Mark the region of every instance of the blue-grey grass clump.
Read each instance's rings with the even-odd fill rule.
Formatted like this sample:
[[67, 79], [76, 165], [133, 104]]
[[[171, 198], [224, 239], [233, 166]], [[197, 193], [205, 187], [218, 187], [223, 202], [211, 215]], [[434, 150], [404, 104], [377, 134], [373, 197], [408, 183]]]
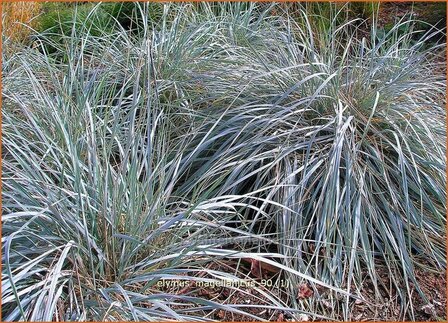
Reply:
[[[303, 11], [290, 12], [282, 5], [245, 3], [160, 4], [160, 18], [148, 20], [148, 4], [140, 2], [137, 6], [138, 28], [130, 31], [117, 22], [111, 30], [90, 32], [92, 24], [78, 25], [58, 40], [41, 33], [33, 46], [8, 51], [10, 40], [3, 36], [2, 169], [2, 314], [5, 321], [129, 320], [142, 321], [197, 321], [218, 319], [215, 313], [229, 313], [251, 320], [266, 320], [263, 310], [284, 314], [292, 320], [352, 320], [353, 307], [362, 302], [372, 308], [392, 297], [398, 305], [397, 320], [416, 319], [416, 295], [429, 302], [417, 279], [416, 271], [441, 272], [446, 269], [446, 184], [445, 75], [437, 72], [445, 43], [431, 41], [445, 32], [433, 28], [419, 34], [411, 20], [403, 19], [386, 33], [361, 34], [358, 21], [333, 19], [321, 25]], [[250, 289], [230, 283], [227, 301], [204, 296], [198, 282], [252, 281]], [[277, 268], [276, 276], [288, 282], [287, 286], [266, 288], [249, 269], [250, 263]], [[187, 282], [185, 291], [157, 285], [163, 278]], [[259, 299], [254, 303], [228, 301], [234, 293], [250, 293]], [[302, 285], [310, 289], [306, 297], [297, 297]], [[382, 319], [381, 311], [376, 311], [371, 318]], [[230, 264], [231, 270], [210, 264]], [[97, 4], [88, 15], [95, 15]]]

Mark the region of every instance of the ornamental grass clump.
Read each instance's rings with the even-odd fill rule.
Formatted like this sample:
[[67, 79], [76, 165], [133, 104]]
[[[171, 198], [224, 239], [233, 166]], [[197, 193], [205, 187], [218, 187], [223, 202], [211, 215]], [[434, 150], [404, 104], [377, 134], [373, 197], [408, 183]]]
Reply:
[[[161, 18], [155, 22], [147, 18], [150, 5], [139, 4], [140, 30], [130, 32], [117, 22], [112, 33], [73, 28], [51, 54], [46, 51], [46, 35], [40, 35], [39, 46], [12, 52], [3, 49], [3, 169], [3, 239], [2, 312], [4, 320], [82, 320], [191, 321], [220, 319], [224, 312], [248, 320], [266, 320], [265, 309], [294, 319], [353, 320], [351, 313], [356, 303], [383, 304], [386, 298], [395, 297], [400, 305], [396, 320], [415, 319], [415, 294], [426, 300], [415, 270], [439, 271], [446, 270], [445, 75], [437, 72], [444, 43], [428, 44], [443, 31], [432, 29], [415, 40], [411, 21], [401, 21], [385, 35], [359, 36], [358, 22], [332, 20], [325, 34], [314, 28], [303, 10], [291, 14], [276, 4], [160, 4]], [[275, 267], [287, 285], [262, 286], [255, 274], [241, 263], [248, 259]], [[225, 280], [232, 280], [227, 299], [206, 297], [200, 285]], [[168, 280], [188, 282], [181, 290], [158, 282]], [[243, 298], [231, 299], [236, 295], [257, 295], [257, 303], [247, 304]], [[244, 278], [254, 283], [249, 290], [240, 286]], [[311, 290], [303, 297], [303, 285]]]

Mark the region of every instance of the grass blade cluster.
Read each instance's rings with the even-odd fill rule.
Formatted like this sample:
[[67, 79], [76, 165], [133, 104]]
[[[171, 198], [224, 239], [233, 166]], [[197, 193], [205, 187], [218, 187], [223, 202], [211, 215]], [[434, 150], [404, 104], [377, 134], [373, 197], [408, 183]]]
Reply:
[[[187, 321], [212, 320], [219, 310], [254, 320], [266, 319], [257, 313], [268, 307], [285, 313], [297, 321], [303, 313], [317, 319], [348, 320], [355, 301], [383, 303], [386, 292], [398, 295], [402, 319], [414, 317], [413, 292], [425, 298], [415, 274], [416, 269], [431, 271], [446, 270], [445, 75], [436, 72], [444, 44], [427, 45], [443, 31], [433, 29], [415, 38], [411, 21], [401, 21], [386, 35], [377, 35], [374, 28], [368, 38], [360, 37], [357, 21], [329, 21], [324, 34], [303, 10], [291, 13], [284, 6], [248, 3], [160, 4], [161, 20], [149, 21], [149, 5], [140, 3], [139, 28], [130, 32], [117, 23], [113, 32], [91, 33], [89, 25], [75, 28], [57, 44], [42, 33], [35, 47], [3, 52], [2, 161], [3, 240], [2, 313], [5, 320], [86, 320]], [[257, 283], [254, 288], [262, 296], [258, 305], [234, 304], [201, 297], [196, 283], [184, 294], [157, 285], [162, 278], [189, 282], [251, 279], [239, 265], [232, 272], [208, 267], [227, 260], [236, 265], [241, 259], [259, 260], [278, 268], [289, 283], [286, 298], [274, 288], [268, 290]], [[315, 296], [304, 301], [295, 297], [303, 283], [312, 287]], [[389, 273], [389, 283], [379, 278], [379, 271]], [[368, 280], [374, 295], [362, 287]], [[238, 287], [228, 287], [235, 292], [247, 292]]]

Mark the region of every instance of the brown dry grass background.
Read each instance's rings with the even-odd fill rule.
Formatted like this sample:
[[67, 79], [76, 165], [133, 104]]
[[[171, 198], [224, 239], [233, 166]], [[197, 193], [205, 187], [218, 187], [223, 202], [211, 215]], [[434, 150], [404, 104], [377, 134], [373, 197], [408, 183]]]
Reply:
[[41, 9], [41, 3], [37, 2], [30, 2], [5, 2], [1, 5], [2, 9], [2, 26], [5, 36], [13, 39], [16, 41], [20, 41], [24, 40], [29, 36], [30, 32], [29, 28], [25, 26], [28, 25], [33, 27], [33, 20], [39, 13]]

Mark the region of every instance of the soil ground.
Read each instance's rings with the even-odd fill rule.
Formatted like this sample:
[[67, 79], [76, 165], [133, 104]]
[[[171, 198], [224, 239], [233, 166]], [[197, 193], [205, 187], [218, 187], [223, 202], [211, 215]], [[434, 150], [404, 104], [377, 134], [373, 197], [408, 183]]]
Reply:
[[[380, 292], [384, 302], [380, 303], [374, 299], [373, 285], [366, 279], [363, 285], [362, 292], [365, 302], [357, 301], [352, 302], [350, 312], [350, 321], [443, 321], [447, 321], [446, 273], [430, 273], [420, 270], [416, 271], [417, 279], [420, 287], [427, 297], [428, 301], [423, 300], [414, 288], [411, 295], [414, 306], [414, 317], [403, 317], [400, 311], [400, 303], [397, 292], [391, 285], [387, 270], [378, 267], [378, 273], [379, 285], [383, 285]], [[244, 311], [270, 321], [284, 322], [297, 320], [280, 311], [264, 307], [273, 303], [254, 288], [250, 287], [242, 287], [238, 290], [220, 286], [199, 288], [194, 284], [189, 287], [171, 289], [166, 291], [180, 295], [192, 296], [224, 304], [236, 304], [249, 306]], [[260, 281], [258, 275], [253, 272], [250, 262], [233, 260], [229, 259], [207, 265], [207, 269], [236, 274], [241, 278], [251, 278]], [[208, 318], [221, 321], [255, 321], [249, 316], [219, 309], [206, 313]], [[326, 289], [320, 290], [318, 296], [305, 285], [298, 287], [299, 292], [296, 298], [312, 298], [319, 297], [325, 302]], [[281, 301], [288, 303], [289, 292], [284, 289], [276, 287], [264, 287], [265, 290], [278, 297]], [[274, 281], [282, 273], [274, 273], [265, 272], [263, 278], [269, 278]], [[313, 316], [303, 314], [298, 316], [302, 321], [313, 321]], [[207, 270], [197, 274], [204, 278], [214, 278]], [[315, 321], [325, 321], [320, 318]]]

